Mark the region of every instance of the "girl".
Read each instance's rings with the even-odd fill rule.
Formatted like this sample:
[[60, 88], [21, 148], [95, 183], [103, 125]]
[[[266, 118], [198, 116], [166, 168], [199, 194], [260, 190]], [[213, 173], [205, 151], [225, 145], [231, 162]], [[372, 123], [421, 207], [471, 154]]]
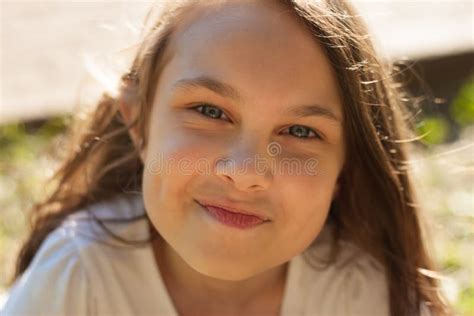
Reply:
[[389, 69], [378, 60], [361, 20], [347, 3], [341, 1], [291, 0], [240, 0], [200, 1], [164, 1], [158, 16], [148, 15], [149, 25], [129, 72], [122, 77], [120, 95], [105, 94], [86, 126], [78, 130], [71, 152], [56, 175], [56, 190], [42, 203], [35, 207], [33, 230], [20, 252], [12, 289], [2, 315], [32, 314], [49, 315], [388, 315], [446, 315], [449, 311], [433, 273], [434, 268], [422, 239], [418, 210], [406, 164], [406, 143], [409, 133], [403, 122], [406, 113]]

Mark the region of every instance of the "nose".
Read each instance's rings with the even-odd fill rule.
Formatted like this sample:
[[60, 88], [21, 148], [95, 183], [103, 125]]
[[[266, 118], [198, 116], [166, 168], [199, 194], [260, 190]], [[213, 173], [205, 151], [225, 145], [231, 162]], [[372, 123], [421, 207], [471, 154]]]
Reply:
[[215, 166], [215, 173], [226, 182], [232, 184], [237, 189], [245, 192], [267, 190], [273, 180], [273, 176], [271, 167], [272, 165], [265, 147], [252, 140], [242, 140], [235, 144], [226, 156], [217, 160]]

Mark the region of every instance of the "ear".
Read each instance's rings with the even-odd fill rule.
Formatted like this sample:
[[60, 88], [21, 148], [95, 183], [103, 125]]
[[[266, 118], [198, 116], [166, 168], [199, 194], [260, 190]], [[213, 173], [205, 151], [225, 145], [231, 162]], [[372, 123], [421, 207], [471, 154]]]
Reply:
[[[131, 104], [122, 100], [118, 100], [118, 108], [123, 120], [124, 124], [128, 125], [139, 116], [139, 108], [135, 104]], [[140, 158], [144, 163], [145, 159], [145, 149], [142, 149], [143, 140], [139, 135], [137, 127], [133, 125], [128, 131], [131, 138], [133, 142], [135, 147], [139, 153]]]

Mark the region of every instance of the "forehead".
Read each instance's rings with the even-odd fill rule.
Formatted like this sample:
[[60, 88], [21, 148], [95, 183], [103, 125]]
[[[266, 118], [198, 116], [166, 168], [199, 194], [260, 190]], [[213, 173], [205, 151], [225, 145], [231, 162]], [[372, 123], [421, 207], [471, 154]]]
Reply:
[[213, 5], [196, 6], [186, 10], [174, 32], [169, 48], [172, 56], [167, 74], [167, 82], [204, 75], [219, 79], [235, 86], [249, 101], [264, 96], [291, 102], [294, 96], [310, 101], [316, 97], [332, 103], [338, 102], [339, 98], [335, 76], [322, 47], [309, 31], [290, 9], [274, 1], [228, 1]]

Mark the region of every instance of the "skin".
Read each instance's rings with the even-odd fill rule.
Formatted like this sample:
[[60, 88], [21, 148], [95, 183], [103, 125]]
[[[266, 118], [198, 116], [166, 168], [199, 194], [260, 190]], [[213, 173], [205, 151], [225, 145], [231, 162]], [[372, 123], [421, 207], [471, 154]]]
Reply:
[[[154, 244], [157, 263], [174, 304], [180, 313], [197, 315], [278, 314], [283, 297], [289, 260], [304, 251], [319, 234], [326, 220], [331, 202], [337, 192], [337, 180], [344, 163], [344, 143], [342, 125], [342, 105], [335, 75], [322, 48], [300, 22], [285, 9], [270, 1], [231, 1], [218, 6], [194, 7], [182, 16], [167, 53], [170, 57], [160, 76], [151, 113], [147, 147], [141, 154], [145, 164], [143, 192], [146, 209], [155, 228], [163, 238]], [[245, 207], [260, 210], [270, 218], [269, 222], [251, 229], [241, 230], [214, 221], [194, 200], [205, 199], [229, 198]], [[278, 166], [283, 159], [292, 159], [304, 166], [307, 159], [317, 159], [317, 173], [291, 174], [268, 165], [266, 172], [259, 172], [251, 160], [256, 156], [271, 159]], [[173, 89], [179, 79], [200, 77], [207, 76], [229, 84], [240, 94], [240, 98], [224, 96], [204, 87]], [[299, 117], [285, 113], [292, 106], [317, 104], [334, 114], [335, 120], [323, 115]], [[192, 108], [199, 103], [211, 104], [219, 109], [217, 119], [207, 117]], [[231, 158], [238, 173], [223, 169], [217, 162], [221, 158]], [[266, 146], [276, 141], [282, 150], [277, 156], [270, 156]], [[134, 108], [123, 105], [120, 111], [128, 118], [134, 115]], [[304, 139], [288, 128], [303, 125]], [[209, 172], [203, 172], [197, 165], [198, 160], [208, 162]], [[178, 161], [187, 161], [185, 171]], [[317, 139], [311, 130], [320, 134], [323, 139]]]

